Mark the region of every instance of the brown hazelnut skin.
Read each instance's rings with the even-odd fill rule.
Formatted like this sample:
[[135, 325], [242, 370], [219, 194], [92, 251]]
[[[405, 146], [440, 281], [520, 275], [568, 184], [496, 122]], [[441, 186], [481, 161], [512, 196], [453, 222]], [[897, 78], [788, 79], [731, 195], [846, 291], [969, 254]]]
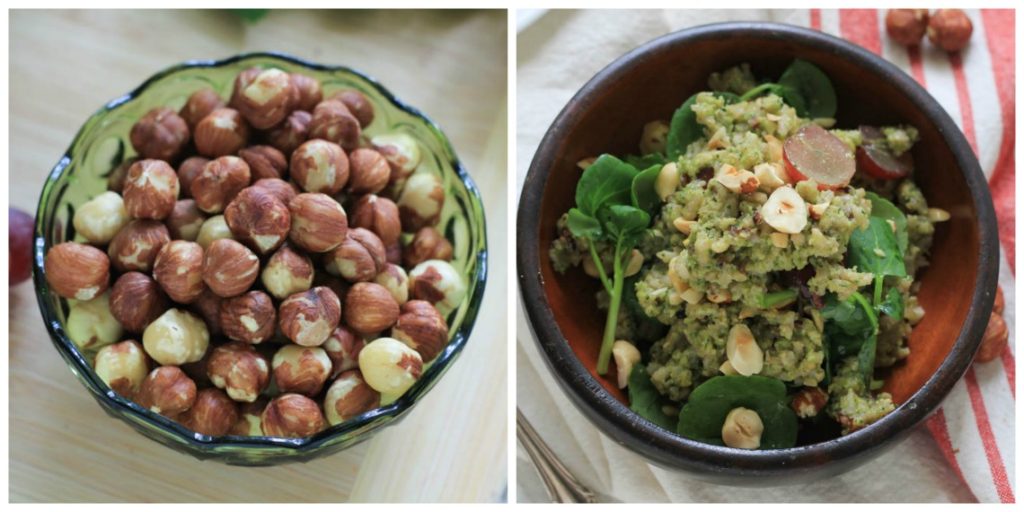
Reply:
[[326, 287], [332, 291], [339, 299], [341, 303], [344, 303], [344, 299], [351, 285], [342, 279], [331, 275], [325, 272], [317, 272], [314, 276], [313, 287], [321, 286]]
[[220, 307], [224, 299], [217, 295], [207, 287], [202, 294], [194, 301], [190, 305], [190, 309], [195, 313], [202, 318], [208, 329], [211, 336], [223, 333], [220, 322]]
[[237, 110], [230, 108], [217, 108], [204, 117], [196, 126], [195, 130], [194, 143], [198, 152], [204, 156], [212, 158], [235, 154], [248, 143], [250, 135], [250, 129], [246, 121]]
[[888, 34], [892, 40], [899, 44], [906, 46], [916, 46], [920, 43], [925, 33], [928, 23], [929, 16], [927, 9], [890, 9], [886, 15], [886, 29]]
[[107, 179], [108, 183], [108, 190], [122, 194], [125, 180], [127, 176], [128, 169], [136, 162], [142, 159], [138, 157], [133, 157], [123, 161], [111, 171]]
[[308, 135], [310, 139], [324, 139], [339, 145], [347, 151], [355, 150], [359, 145], [361, 133], [359, 121], [341, 101], [333, 100], [325, 100], [317, 105], [312, 112]]
[[203, 88], [191, 94], [185, 104], [179, 112], [179, 114], [185, 121], [190, 129], [194, 130], [197, 124], [204, 118], [214, 110], [225, 106], [224, 102], [216, 92], [210, 88]]
[[338, 325], [341, 318], [341, 303], [337, 295], [327, 287], [315, 287], [309, 290], [291, 295], [280, 304], [278, 315], [279, 325], [282, 332], [286, 337], [298, 345], [307, 346], [318, 346], [323, 344]]
[[307, 397], [297, 394], [285, 394], [271, 400], [261, 415], [262, 427], [266, 435], [275, 437], [298, 438], [311, 436], [324, 429], [326, 424], [319, 405]]
[[259, 259], [252, 251], [237, 241], [230, 239], [220, 239], [213, 241], [206, 252], [202, 274], [203, 280], [210, 289], [217, 295], [223, 298], [237, 296], [247, 291], [258, 277], [260, 264]]
[[319, 394], [331, 372], [332, 361], [321, 347], [306, 347], [290, 344], [282, 347], [276, 352], [272, 360], [272, 370], [277, 389], [284, 393], [296, 393], [311, 397]]
[[397, 265], [401, 265], [403, 256], [403, 249], [401, 243], [397, 242], [386, 247], [386, 258], [388, 262]]
[[194, 241], [198, 238], [199, 231], [206, 217], [197, 207], [194, 200], [190, 199], [183, 199], [176, 202], [172, 211], [165, 221], [170, 236], [172, 240], [181, 240]]
[[386, 247], [398, 242], [401, 235], [402, 226], [400, 221], [399, 210], [396, 204], [389, 199], [372, 194], [368, 194], [359, 198], [352, 207], [350, 225], [354, 227], [365, 228], [376, 234]]
[[291, 73], [291, 80], [298, 97], [294, 105], [295, 109], [302, 111], [311, 111], [316, 105], [322, 101], [323, 95], [320, 82], [312, 77], [296, 73]]
[[172, 167], [162, 160], [145, 159], [137, 162], [130, 167], [125, 181], [122, 193], [125, 207], [130, 217], [137, 218], [162, 220], [169, 216], [179, 195], [179, 184], [177, 174]]
[[393, 326], [399, 317], [399, 306], [389, 291], [381, 285], [374, 283], [357, 283], [351, 288], [346, 296], [345, 303], [343, 307], [345, 323], [356, 332], [365, 335], [379, 333]]
[[169, 309], [170, 305], [166, 297], [155, 280], [143, 273], [133, 271], [122, 274], [115, 282], [111, 290], [110, 303], [111, 313], [127, 332], [134, 333], [142, 333], [149, 324]]
[[168, 417], [174, 417], [190, 409], [196, 401], [197, 393], [195, 382], [176, 366], [161, 366], [151, 371], [143, 381], [136, 399], [140, 406]]
[[355, 90], [343, 90], [333, 94], [329, 99], [340, 101], [344, 104], [357, 119], [361, 127], [364, 128], [371, 124], [374, 118], [374, 109], [372, 104], [362, 92]]
[[382, 270], [386, 261], [386, 251], [384, 245], [375, 234], [363, 228], [354, 228], [349, 230], [345, 241], [325, 258], [325, 264], [327, 272], [337, 275], [350, 282], [363, 282], [372, 281], [377, 274]]
[[233, 83], [233, 88], [229, 103], [231, 107], [236, 108], [240, 98], [241, 91], [250, 85], [256, 79], [258, 75], [264, 71], [262, 68], [256, 67], [251, 67], [239, 72]]
[[46, 253], [44, 264], [47, 281], [51, 289], [61, 297], [80, 300], [90, 300], [101, 295], [109, 288], [111, 262], [108, 256], [95, 247], [74, 242], [64, 242], [51, 247]]
[[366, 344], [366, 340], [342, 324], [334, 330], [326, 342], [321, 346], [326, 352], [332, 363], [332, 369], [330, 378], [334, 378], [342, 372], [358, 368], [358, 356], [360, 351]]
[[154, 278], [168, 296], [176, 302], [184, 304], [190, 303], [198, 298], [206, 288], [202, 279], [204, 263], [204, 251], [198, 243], [181, 240], [174, 240], [164, 245], [155, 260], [153, 274]]
[[268, 402], [266, 398], [259, 398], [251, 403], [241, 403], [239, 409], [239, 419], [229, 432], [229, 435], [244, 436], [263, 436], [263, 434], [260, 417]]
[[220, 304], [220, 325], [225, 336], [233, 340], [253, 344], [257, 344], [269, 339], [274, 335], [276, 324], [276, 309], [270, 296], [262, 291], [250, 291], [236, 297], [225, 299]]
[[948, 52], [956, 52], [962, 50], [969, 42], [973, 29], [972, 23], [968, 16], [961, 9], [939, 9], [929, 18], [926, 32], [931, 43]]
[[382, 191], [388, 184], [391, 174], [391, 169], [386, 159], [377, 150], [366, 148], [359, 148], [352, 151], [349, 155], [351, 177], [348, 183], [347, 190], [351, 195], [370, 194], [376, 194]]
[[177, 171], [179, 181], [181, 197], [186, 198], [191, 198], [191, 183], [210, 160], [207, 158], [199, 156], [192, 156], [184, 160], [179, 166]]
[[447, 261], [451, 261], [453, 253], [453, 248], [450, 242], [435, 228], [431, 226], [426, 226], [417, 231], [413, 238], [403, 252], [403, 262], [406, 267], [411, 268], [426, 260], [437, 259]]
[[428, 362], [432, 360], [438, 355], [448, 342], [448, 327], [444, 318], [430, 302], [419, 300], [412, 300], [403, 305], [399, 316], [391, 332], [391, 337], [399, 340], [420, 353], [423, 361]]
[[322, 139], [313, 139], [304, 143], [293, 152], [290, 159], [290, 171], [292, 179], [306, 192], [324, 193], [330, 195], [340, 192], [349, 180], [350, 175], [349, 160], [344, 150], [336, 144]]
[[190, 187], [191, 194], [199, 209], [207, 213], [221, 213], [234, 197], [250, 184], [251, 176], [249, 166], [240, 158], [233, 156], [222, 156], [207, 163], [202, 170], [194, 179]]
[[291, 216], [288, 207], [274, 195], [259, 188], [248, 187], [244, 189], [229, 203], [224, 213], [226, 222], [235, 238], [244, 243], [261, 255], [269, 253], [279, 247], [286, 239], [291, 227]]
[[309, 111], [297, 110], [291, 113], [282, 123], [269, 130], [265, 136], [267, 143], [274, 147], [287, 156], [291, 155], [294, 151], [297, 148], [309, 138], [309, 126], [312, 119], [312, 115]]
[[339, 203], [329, 196], [321, 193], [304, 193], [296, 196], [289, 204], [292, 222], [289, 234], [290, 240], [297, 246], [309, 252], [320, 253], [329, 251], [340, 245], [345, 239], [348, 229], [347, 215]]
[[129, 137], [132, 145], [142, 158], [168, 161], [174, 161], [186, 146], [190, 138], [190, 130], [184, 119], [171, 109], [164, 107], [156, 107], [148, 112], [132, 127]]
[[274, 195], [283, 203], [287, 205], [300, 193], [297, 187], [293, 184], [282, 179], [270, 178], [264, 178], [255, 181], [250, 188], [255, 188], [263, 190]]
[[350, 370], [340, 374], [328, 390], [324, 400], [325, 417], [331, 425], [337, 425], [357, 416], [380, 406], [380, 393], [372, 389], [364, 380], [359, 370]]
[[108, 246], [108, 253], [111, 263], [115, 269], [121, 272], [134, 270], [144, 272], [150, 272], [157, 255], [164, 245], [170, 241], [170, 236], [167, 227], [159, 221], [146, 219], [137, 219], [130, 222], [115, 235]]
[[180, 418], [182, 424], [194, 431], [209, 436], [219, 436], [226, 435], [237, 422], [239, 418], [238, 406], [222, 390], [214, 388], [207, 388], [198, 391], [193, 407]]
[[266, 360], [249, 344], [242, 342], [234, 342], [219, 346], [213, 349], [207, 364], [207, 373], [210, 380], [217, 388], [224, 390], [231, 399], [241, 402], [254, 402], [266, 388], [270, 379], [270, 370]]
[[279, 150], [269, 145], [257, 145], [250, 146], [239, 151], [239, 157], [246, 161], [250, 168], [251, 176], [253, 181], [265, 178], [272, 178], [287, 179], [288, 169], [288, 161], [284, 154]]
[[261, 274], [261, 280], [266, 290], [274, 297], [282, 300], [295, 293], [307, 290], [312, 286], [314, 271], [311, 259], [290, 246], [286, 245], [276, 251], [269, 259], [265, 265]]
[[236, 81], [236, 90], [230, 102], [254, 128], [262, 130], [268, 129], [283, 121], [294, 108], [295, 102], [298, 98], [289, 74], [279, 69], [272, 68], [261, 71], [253, 77], [251, 82], [247, 83]]

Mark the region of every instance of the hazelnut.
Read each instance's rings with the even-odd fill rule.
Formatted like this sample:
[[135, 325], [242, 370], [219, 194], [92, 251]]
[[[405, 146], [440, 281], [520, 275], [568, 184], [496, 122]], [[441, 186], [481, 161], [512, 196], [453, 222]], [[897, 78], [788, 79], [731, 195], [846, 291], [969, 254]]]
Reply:
[[234, 156], [222, 156], [209, 162], [194, 179], [191, 186], [191, 194], [199, 208], [203, 211], [209, 213], [220, 213], [235, 196], [249, 185], [251, 176], [249, 167], [244, 160]]
[[405, 184], [397, 201], [402, 226], [405, 231], [413, 231], [438, 222], [445, 198], [445, 194], [440, 178], [432, 173], [421, 172], [412, 175]]
[[319, 393], [331, 372], [332, 361], [321, 347], [306, 347], [290, 344], [282, 347], [275, 353], [272, 362], [274, 381], [281, 392], [286, 393], [296, 393], [312, 397]]
[[240, 342], [234, 342], [213, 348], [207, 366], [207, 372], [210, 380], [216, 388], [224, 389], [231, 399], [242, 402], [254, 402], [267, 386], [269, 382], [269, 368], [266, 360], [249, 344]]
[[889, 9], [885, 18], [887, 34], [897, 43], [906, 46], [917, 46], [921, 41], [927, 28], [929, 15], [927, 9]]
[[339, 299], [343, 303], [344, 299], [348, 292], [350, 284], [339, 278], [331, 275], [325, 272], [318, 272], [314, 275], [313, 286], [324, 286], [331, 290]]
[[194, 142], [197, 150], [203, 156], [214, 158], [235, 154], [248, 143], [250, 133], [249, 126], [237, 110], [230, 108], [217, 108], [204, 117], [196, 126]]
[[261, 415], [262, 429], [267, 436], [278, 437], [298, 438], [312, 436], [325, 428], [325, 421], [318, 404], [309, 398], [298, 394], [285, 394], [271, 400]]
[[726, 351], [728, 361], [734, 370], [741, 375], [747, 376], [757, 374], [762, 371], [764, 363], [764, 356], [762, 350], [757, 343], [752, 331], [745, 324], [736, 324], [730, 328], [727, 340]]
[[277, 299], [283, 299], [295, 293], [307, 290], [312, 286], [314, 271], [310, 258], [289, 246], [285, 245], [276, 251], [270, 258], [264, 267], [261, 276], [262, 283], [268, 292]]
[[170, 241], [170, 236], [167, 227], [159, 221], [146, 219], [137, 219], [130, 222], [115, 235], [108, 246], [108, 254], [112, 265], [119, 271], [124, 272], [133, 270], [147, 272], [151, 270], [157, 255], [164, 245]]
[[453, 253], [453, 248], [450, 242], [435, 228], [431, 226], [427, 226], [418, 230], [409, 244], [403, 252], [403, 263], [408, 267], [414, 267], [420, 263], [432, 259], [450, 261]]
[[178, 174], [180, 193], [181, 197], [191, 198], [191, 184], [194, 179], [202, 170], [210, 160], [207, 158], [199, 156], [194, 156], [186, 159], [179, 165], [177, 173]]
[[281, 124], [271, 129], [265, 136], [267, 142], [272, 146], [279, 150], [285, 155], [290, 155], [304, 142], [308, 139], [309, 128], [312, 118], [311, 113], [307, 111], [297, 110], [289, 115]]
[[291, 73], [291, 81], [298, 96], [293, 107], [300, 111], [311, 111], [316, 105], [322, 101], [322, 89], [319, 81], [311, 77], [296, 73]]
[[220, 307], [220, 326], [226, 336], [233, 340], [256, 344], [273, 337], [276, 324], [276, 309], [269, 295], [260, 291], [251, 291], [239, 296], [222, 300]]
[[194, 301], [190, 305], [191, 309], [203, 319], [211, 334], [222, 334], [222, 329], [220, 323], [220, 311], [221, 305], [224, 299], [215, 294], [207, 287], [202, 294]]
[[291, 219], [288, 207], [274, 195], [262, 189], [249, 187], [240, 192], [225, 210], [225, 219], [234, 237], [253, 248], [260, 254], [266, 254], [276, 249], [285, 241], [291, 226]]
[[65, 333], [80, 349], [93, 349], [108, 345], [121, 339], [123, 328], [111, 313], [109, 300], [110, 293], [104, 293], [90, 300], [77, 302], [71, 305], [64, 327]]
[[251, 67], [239, 72], [234, 81], [232, 93], [229, 103], [234, 108], [240, 100], [241, 92], [253, 82], [263, 71], [263, 69], [258, 67]]
[[291, 295], [280, 304], [278, 315], [280, 328], [283, 334], [298, 345], [307, 346], [318, 346], [324, 343], [339, 323], [341, 315], [341, 304], [336, 293], [325, 287], [315, 287], [309, 290]]
[[240, 83], [236, 81], [237, 88], [231, 102], [252, 126], [258, 129], [268, 129], [284, 120], [294, 108], [297, 98], [294, 94], [292, 81], [289, 74], [279, 69], [272, 68], [263, 70], [248, 83]]
[[191, 94], [185, 104], [179, 112], [180, 117], [185, 121], [191, 130], [195, 130], [197, 124], [214, 110], [225, 106], [224, 102], [216, 92], [210, 88], [203, 88]]
[[428, 362], [434, 359], [448, 343], [448, 328], [445, 320], [433, 305], [425, 301], [414, 300], [402, 305], [397, 321], [391, 331], [391, 337], [404, 343], [415, 350], [420, 354], [423, 361]]
[[386, 260], [390, 263], [398, 265], [402, 263], [402, 255], [403, 251], [402, 246], [400, 242], [397, 242], [386, 247]]
[[265, 399], [260, 398], [251, 403], [243, 403], [239, 408], [239, 418], [228, 434], [230, 435], [245, 436], [264, 436], [261, 419], [260, 417], [267, 404]]
[[[391, 174], [389, 180], [389, 191], [396, 192], [400, 191], [408, 178], [419, 165], [422, 157], [419, 146], [415, 139], [406, 133], [394, 132], [376, 136], [371, 139], [371, 144], [388, 162], [391, 169]], [[392, 198], [398, 194], [391, 194]]]
[[292, 199], [299, 194], [298, 188], [293, 184], [280, 179], [272, 178], [265, 178], [255, 181], [250, 188], [254, 188], [265, 191], [277, 197], [284, 205], [289, 205]]
[[732, 448], [749, 449], [755, 449], [759, 448], [764, 426], [760, 417], [755, 411], [741, 407], [737, 407], [728, 412], [722, 428], [722, 438], [725, 445]]
[[166, 311], [170, 306], [166, 297], [155, 280], [143, 273], [133, 271], [122, 274], [116, 281], [111, 289], [110, 304], [110, 309], [113, 316], [129, 333], [142, 333], [147, 326]]
[[620, 390], [627, 387], [629, 377], [632, 373], [633, 367], [641, 361], [641, 355], [636, 346], [626, 340], [617, 340], [613, 343], [612, 354], [616, 365], [617, 375], [617, 384]]
[[264, 145], [257, 145], [242, 149], [238, 155], [249, 165], [252, 178], [253, 181], [267, 178], [283, 178], [287, 177], [288, 171], [288, 161], [282, 152], [272, 146]]
[[367, 384], [358, 370], [349, 370], [340, 375], [328, 389], [324, 402], [324, 408], [326, 419], [332, 425], [337, 425], [380, 406], [380, 394]]
[[345, 241], [328, 255], [325, 260], [326, 270], [331, 274], [340, 276], [350, 282], [362, 282], [371, 281], [383, 268], [386, 262], [386, 251], [384, 245], [375, 234], [363, 228], [353, 228], [348, 231]]
[[220, 239], [212, 242], [206, 252], [202, 273], [203, 280], [215, 294], [224, 298], [236, 296], [248, 290], [258, 277], [260, 263], [258, 257], [250, 250], [239, 242], [229, 239]]
[[388, 290], [399, 305], [405, 304], [408, 300], [409, 279], [405, 269], [396, 264], [390, 263], [386, 263], [383, 269], [374, 277], [374, 282], [382, 286]]
[[375, 340], [366, 345], [359, 353], [359, 369], [367, 383], [375, 390], [383, 394], [393, 396], [399, 396], [405, 393], [422, 375], [423, 363], [421, 356], [417, 352], [400, 341], [391, 338], [383, 337]]
[[128, 170], [133, 164], [142, 159], [138, 157], [132, 157], [121, 162], [118, 166], [111, 170], [107, 178], [108, 186], [108, 190], [120, 194], [123, 190], [124, 182], [126, 178]]
[[154, 265], [153, 276], [167, 295], [175, 302], [187, 304], [195, 300], [201, 295], [205, 288], [203, 280], [204, 254], [203, 248], [197, 243], [183, 240], [176, 240], [165, 244], [157, 256]]
[[186, 122], [171, 109], [164, 107], [158, 107], [149, 111], [133, 125], [130, 134], [130, 140], [133, 147], [142, 158], [169, 161], [174, 161], [188, 143], [190, 136], [190, 131]]
[[410, 283], [410, 298], [425, 300], [435, 305], [442, 314], [446, 315], [459, 307], [466, 293], [466, 284], [463, 279], [450, 263], [440, 260], [428, 260], [418, 265], [409, 273]]
[[375, 283], [356, 283], [347, 293], [343, 310], [346, 324], [358, 333], [365, 335], [382, 332], [395, 324], [399, 316], [399, 306], [389, 291], [382, 286]]
[[357, 119], [361, 127], [364, 128], [371, 124], [374, 118], [374, 109], [372, 104], [366, 96], [362, 92], [350, 89], [336, 92], [328, 99], [341, 101]]
[[116, 192], [107, 191], [84, 203], [75, 213], [73, 219], [73, 224], [77, 233], [83, 235], [88, 242], [95, 244], [107, 244], [117, 232], [127, 224], [129, 219], [122, 197]]
[[196, 240], [206, 251], [214, 241], [222, 239], [232, 239], [232, 233], [227, 223], [224, 215], [216, 215], [206, 219], [200, 227]]
[[171, 308], [147, 326], [143, 333], [143, 345], [148, 355], [161, 365], [177, 365], [200, 360], [206, 352], [209, 342], [209, 333], [205, 324], [202, 320], [194, 315], [183, 310]]
[[194, 404], [190, 410], [181, 417], [183, 425], [198, 433], [210, 436], [219, 436], [226, 435], [239, 420], [238, 406], [220, 389], [212, 388], [206, 388], [198, 392]]
[[983, 335], [980, 347], [975, 357], [975, 361], [983, 363], [992, 361], [1001, 356], [1005, 350], [1008, 343], [1008, 329], [1005, 321], [1001, 314], [991, 313], [989, 322]]
[[973, 27], [972, 23], [968, 16], [961, 9], [939, 9], [929, 18], [926, 32], [931, 43], [948, 52], [956, 52], [962, 50], [968, 43], [972, 33]]
[[828, 400], [828, 394], [820, 388], [816, 387], [803, 387], [794, 395], [791, 403], [791, 407], [799, 418], [810, 418], [818, 415], [824, 408]]
[[388, 163], [380, 153], [372, 149], [363, 148], [353, 150], [349, 156], [351, 171], [351, 178], [348, 183], [348, 192], [353, 195], [366, 194], [375, 194], [383, 190], [389, 182], [391, 174], [391, 169]]
[[784, 186], [776, 189], [762, 206], [759, 211], [761, 218], [770, 226], [780, 233], [799, 234], [807, 224], [808, 212], [807, 204], [793, 187]]
[[302, 144], [292, 153], [290, 161], [290, 171], [293, 179], [305, 192], [320, 192], [330, 195], [338, 193], [349, 180], [349, 161], [343, 149], [336, 144], [320, 139], [313, 139]]
[[335, 100], [327, 100], [320, 103], [314, 108], [308, 128], [308, 138], [313, 139], [323, 139], [339, 145], [347, 151], [355, 150], [359, 145], [361, 133], [359, 121], [342, 102]]
[[197, 207], [194, 200], [190, 199], [183, 199], [176, 202], [171, 213], [165, 222], [172, 240], [179, 240], [196, 241], [200, 232], [200, 230], [206, 219], [205, 215]]
[[321, 347], [324, 349], [332, 364], [331, 378], [335, 377], [342, 372], [358, 368], [358, 355], [366, 343], [364, 339], [342, 324], [335, 329]]
[[139, 405], [156, 413], [169, 417], [174, 417], [190, 409], [197, 400], [197, 388], [195, 382], [176, 366], [161, 366], [151, 371], [142, 382], [137, 398]]
[[1005, 305], [1005, 301], [1001, 286], [997, 286], [996, 291], [992, 312], [996, 314], [1002, 315]]
[[47, 251], [44, 263], [44, 269], [49, 287], [60, 296], [68, 299], [89, 300], [101, 295], [109, 286], [111, 260], [100, 250], [91, 246], [74, 242], [63, 242], [52, 247]]
[[304, 193], [296, 196], [289, 204], [292, 223], [288, 238], [300, 248], [311, 252], [320, 253], [330, 251], [339, 245], [345, 240], [348, 229], [347, 215], [339, 203], [328, 195], [317, 193]]
[[360, 198], [352, 207], [351, 226], [368, 229], [377, 235], [386, 247], [398, 243], [402, 228], [397, 205], [389, 199], [372, 194], [367, 194]]
[[165, 162], [158, 160], [141, 160], [130, 167], [123, 189], [124, 205], [129, 216], [137, 218], [162, 220], [169, 216], [178, 197], [179, 191], [179, 185], [176, 172]]
[[141, 346], [137, 341], [127, 340], [104, 347], [99, 350], [95, 358], [94, 367], [97, 376], [113, 390], [120, 395], [127, 398], [134, 397], [148, 373], [148, 366], [145, 355]]

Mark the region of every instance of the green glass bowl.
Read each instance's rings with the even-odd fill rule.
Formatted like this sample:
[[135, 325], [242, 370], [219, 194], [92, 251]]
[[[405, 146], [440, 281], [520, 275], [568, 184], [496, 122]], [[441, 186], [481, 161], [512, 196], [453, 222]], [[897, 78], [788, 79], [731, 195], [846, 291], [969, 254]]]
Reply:
[[[484, 212], [479, 192], [440, 128], [418, 110], [403, 103], [373, 79], [348, 67], [319, 65], [276, 53], [251, 53], [216, 61], [191, 61], [169, 68], [153, 76], [133, 91], [109, 102], [87, 120], [47, 179], [38, 204], [35, 227], [34, 278], [39, 306], [54, 345], [76, 376], [108, 414], [125, 422], [143, 435], [183, 453], [236, 465], [269, 465], [308, 460], [331, 454], [369, 438], [382, 428], [401, 419], [432, 388], [464, 348], [477, 315], [485, 286], [487, 254]], [[210, 86], [223, 97], [229, 97], [237, 72], [253, 66], [279, 68], [289, 72], [299, 72], [320, 80], [325, 96], [339, 89], [358, 89], [375, 105], [375, 119], [363, 132], [369, 136], [398, 131], [409, 135], [418, 141], [424, 159], [416, 171], [440, 174], [447, 194], [438, 229], [452, 242], [454, 249], [452, 264], [466, 279], [467, 293], [462, 305], [448, 316], [449, 343], [412, 388], [396, 400], [308, 438], [293, 439], [269, 437], [211, 436], [196, 433], [113, 392], [92, 369], [95, 350], [80, 350], [67, 336], [63, 327], [69, 311], [68, 302], [51, 291], [45, 279], [44, 255], [53, 244], [76, 239], [72, 219], [77, 207], [107, 189], [107, 176], [123, 161], [135, 155], [128, 136], [132, 125], [149, 110], [161, 105], [179, 110], [193, 91]]]

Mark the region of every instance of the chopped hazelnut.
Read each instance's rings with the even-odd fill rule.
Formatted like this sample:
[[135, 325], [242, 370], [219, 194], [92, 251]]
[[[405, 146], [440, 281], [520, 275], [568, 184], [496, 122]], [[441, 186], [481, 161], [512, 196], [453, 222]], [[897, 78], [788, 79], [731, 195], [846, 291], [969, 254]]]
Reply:
[[285, 345], [276, 352], [272, 361], [274, 380], [279, 390], [284, 393], [296, 393], [311, 397], [315, 396], [320, 393], [321, 389], [331, 373], [332, 362], [322, 347], [305, 347], [297, 345]]

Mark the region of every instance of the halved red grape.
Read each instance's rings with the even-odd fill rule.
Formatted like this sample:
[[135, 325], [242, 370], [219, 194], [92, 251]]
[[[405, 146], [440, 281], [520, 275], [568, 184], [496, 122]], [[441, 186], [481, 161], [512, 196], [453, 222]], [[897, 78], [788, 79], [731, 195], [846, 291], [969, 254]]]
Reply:
[[836, 189], [846, 186], [850, 181], [856, 169], [854, 155], [841, 140], [818, 125], [809, 123], [785, 140], [784, 147], [784, 159], [789, 176], [796, 182], [811, 179], [818, 183], [819, 189]]
[[909, 175], [913, 168], [913, 162], [910, 152], [905, 152], [897, 158], [888, 151], [874, 145], [868, 144], [858, 148], [856, 156], [858, 169], [873, 177], [886, 180], [900, 179]]
[[13, 286], [22, 282], [31, 277], [32, 269], [32, 248], [34, 229], [34, 221], [33, 217], [21, 210], [9, 206], [9, 286]]

